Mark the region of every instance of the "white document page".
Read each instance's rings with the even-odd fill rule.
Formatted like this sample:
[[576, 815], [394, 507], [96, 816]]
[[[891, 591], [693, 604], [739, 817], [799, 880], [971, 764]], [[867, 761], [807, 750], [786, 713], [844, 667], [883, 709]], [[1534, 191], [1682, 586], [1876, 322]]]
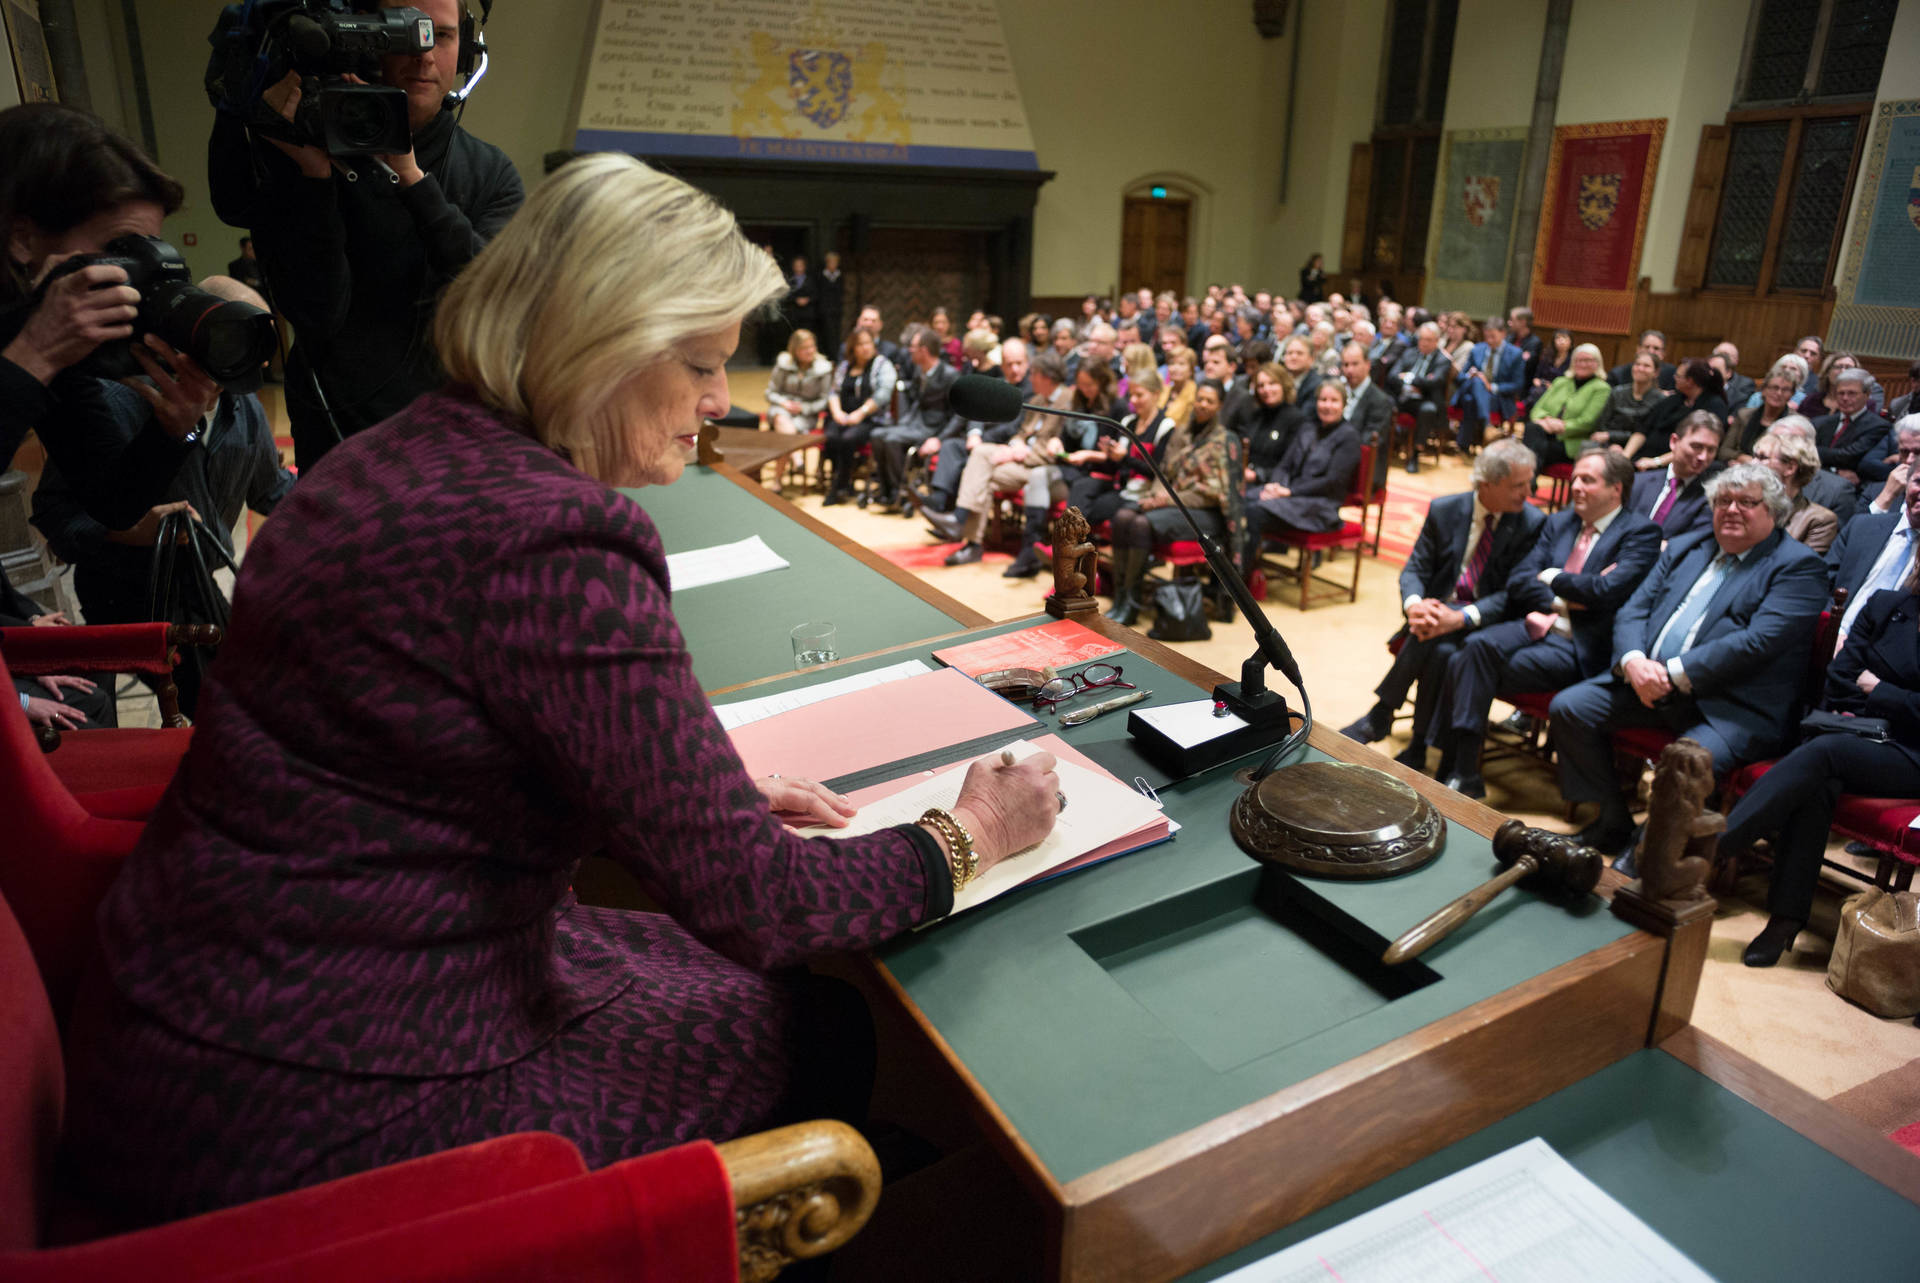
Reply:
[[1140, 718], [1183, 748], [1191, 748], [1228, 733], [1245, 728], [1248, 724], [1238, 716], [1230, 713], [1216, 717], [1212, 699], [1192, 701], [1135, 710]]
[[1710, 1277], [1537, 1137], [1224, 1277], [1219, 1283], [1486, 1283], [1489, 1278], [1504, 1283], [1714, 1283]]
[[774, 715], [850, 692], [933, 671], [929, 665], [919, 660], [909, 660], [887, 667], [781, 693], [715, 705], [723, 727], [729, 731]]
[[[1061, 792], [1069, 800], [1048, 837], [1036, 846], [1004, 860], [973, 881], [955, 897], [954, 913], [976, 906], [1018, 886], [1037, 875], [1106, 844], [1159, 818], [1160, 807], [1131, 788], [1063, 759], [1056, 766]], [[913, 822], [930, 807], [951, 808], [957, 800], [968, 763], [962, 763], [864, 807], [846, 828], [811, 827], [799, 831], [806, 836], [853, 836]], [[1018, 741], [1008, 746], [1020, 760], [1038, 751], [1030, 742]]]
[[670, 590], [676, 592], [747, 577], [789, 567], [790, 563], [773, 551], [759, 535], [733, 543], [667, 555]]

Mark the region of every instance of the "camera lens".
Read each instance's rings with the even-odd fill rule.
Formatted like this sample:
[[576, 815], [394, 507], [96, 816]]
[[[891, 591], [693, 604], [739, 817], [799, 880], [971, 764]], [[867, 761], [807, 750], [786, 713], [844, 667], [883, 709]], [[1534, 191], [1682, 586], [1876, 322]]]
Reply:
[[357, 96], [341, 96], [336, 102], [331, 124], [336, 138], [354, 151], [371, 151], [388, 135], [391, 114], [386, 105], [376, 98]]
[[172, 286], [148, 301], [155, 319], [151, 330], [174, 348], [189, 355], [210, 377], [223, 384], [251, 379], [274, 351], [277, 340], [269, 314], [247, 303], [228, 300], [194, 286]]

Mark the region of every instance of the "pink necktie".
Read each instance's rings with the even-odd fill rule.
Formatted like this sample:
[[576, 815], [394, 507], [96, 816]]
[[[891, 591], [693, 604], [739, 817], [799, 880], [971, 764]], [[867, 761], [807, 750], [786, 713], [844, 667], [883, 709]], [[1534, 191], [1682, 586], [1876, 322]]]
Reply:
[[1829, 444], [1834, 445], [1838, 443], [1850, 429], [1851, 419], [1850, 415], [1843, 415]]
[[1490, 513], [1483, 520], [1480, 537], [1471, 556], [1456, 583], [1454, 596], [1456, 603], [1470, 603], [1474, 601], [1479, 577], [1486, 567], [1490, 558], [1495, 515]]
[[1585, 525], [1565, 563], [1564, 572], [1571, 574], [1577, 574], [1582, 570], [1597, 533], [1593, 525]]

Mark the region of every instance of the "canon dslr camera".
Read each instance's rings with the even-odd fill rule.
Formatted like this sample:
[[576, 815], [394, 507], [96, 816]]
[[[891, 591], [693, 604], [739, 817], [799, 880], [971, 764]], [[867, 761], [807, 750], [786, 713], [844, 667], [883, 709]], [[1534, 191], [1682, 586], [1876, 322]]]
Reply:
[[244, 302], [225, 299], [195, 286], [184, 260], [173, 246], [157, 236], [125, 235], [108, 242], [103, 253], [77, 255], [56, 266], [39, 288], [41, 296], [54, 280], [94, 264], [120, 266], [141, 297], [132, 338], [103, 343], [73, 369], [109, 380], [143, 375], [132, 353], [132, 345], [150, 332], [193, 359], [211, 378], [234, 391], [252, 391], [259, 387], [263, 365], [276, 348], [277, 338], [269, 313]]
[[[341, 0], [257, 0], [249, 5], [226, 5], [210, 38], [214, 50], [206, 75], [206, 89], [216, 108], [236, 116], [256, 132], [293, 144], [317, 146], [336, 157], [406, 154], [412, 147], [405, 91], [377, 84], [353, 84], [347, 76], [378, 82], [384, 56], [417, 56], [434, 48], [433, 20], [415, 8], [378, 9]], [[291, 72], [301, 77], [301, 99], [291, 122], [263, 102], [261, 95]]]

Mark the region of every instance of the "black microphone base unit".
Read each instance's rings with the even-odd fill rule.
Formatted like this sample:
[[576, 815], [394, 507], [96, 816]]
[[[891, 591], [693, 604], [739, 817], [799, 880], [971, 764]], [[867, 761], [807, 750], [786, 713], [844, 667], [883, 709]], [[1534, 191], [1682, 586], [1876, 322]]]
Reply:
[[1253, 727], [1264, 729], [1278, 729], [1283, 737], [1292, 730], [1291, 711], [1285, 698], [1271, 689], [1264, 689], [1250, 697], [1243, 695], [1241, 682], [1227, 682], [1215, 687], [1213, 694], [1215, 700], [1225, 705], [1228, 711]]

